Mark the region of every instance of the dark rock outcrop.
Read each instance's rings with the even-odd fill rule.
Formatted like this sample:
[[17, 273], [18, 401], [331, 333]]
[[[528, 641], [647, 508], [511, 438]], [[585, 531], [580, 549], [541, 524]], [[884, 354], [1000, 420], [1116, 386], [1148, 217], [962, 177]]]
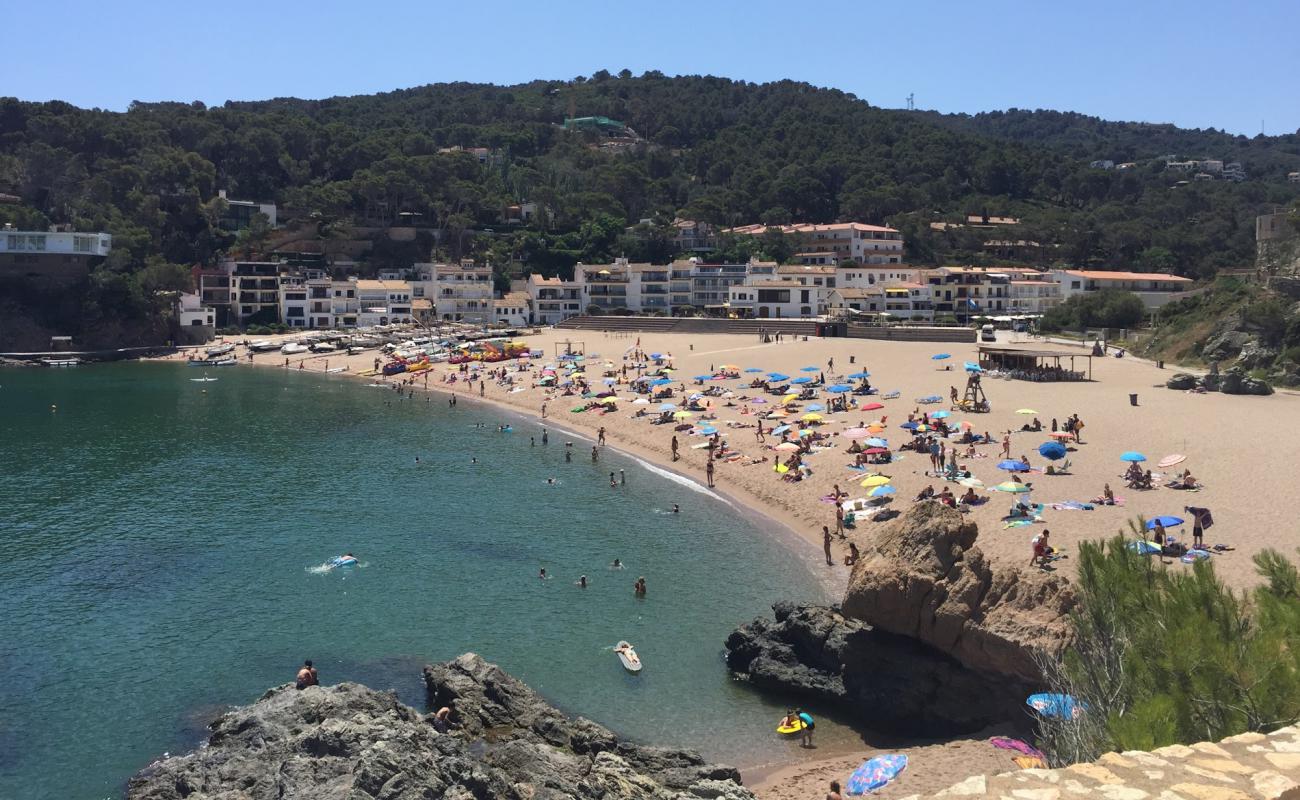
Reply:
[[1225, 329], [1205, 341], [1201, 352], [1202, 358], [1208, 361], [1226, 361], [1236, 358], [1246, 346], [1253, 342], [1252, 335], [1240, 329], [1242, 322], [1238, 316], [1222, 321], [1220, 327]]
[[855, 566], [843, 604], [844, 613], [879, 630], [918, 639], [976, 671], [1035, 683], [1041, 678], [1032, 654], [1058, 655], [1068, 645], [1072, 629], [1067, 618], [1075, 603], [1074, 593], [1064, 577], [1016, 566], [994, 569], [976, 545], [977, 525], [964, 519], [960, 513], [935, 501], [914, 504], [904, 515], [868, 538], [860, 538], [861, 557]]
[[1167, 388], [1178, 390], [1190, 390], [1196, 388], [1199, 384], [1199, 380], [1196, 376], [1189, 373], [1175, 373], [1166, 383]]
[[1218, 389], [1225, 394], [1252, 395], [1269, 395], [1273, 393], [1272, 387], [1264, 381], [1251, 377], [1239, 368], [1234, 367], [1223, 375]]
[[877, 630], [826, 606], [795, 606], [779, 602], [773, 607], [775, 619], [761, 618], [739, 628], [726, 640], [728, 666], [759, 689], [812, 698], [849, 713], [876, 731], [900, 735], [933, 737], [966, 734], [1022, 715], [1023, 696], [1034, 687], [1020, 681], [978, 674], [917, 640]]
[[471, 653], [441, 667], [426, 668], [426, 680], [437, 699], [455, 701], [452, 733], [440, 733], [429, 718], [398, 702], [395, 695], [348, 683], [299, 691], [288, 685], [271, 690], [255, 703], [225, 714], [212, 724], [209, 742], [190, 754], [155, 762], [128, 783], [127, 800], [424, 800], [433, 798], [476, 799], [633, 798], [640, 800], [685, 800], [689, 798], [752, 799], [733, 768], [706, 765], [696, 753], [632, 745], [587, 719], [569, 720], [520, 682]]

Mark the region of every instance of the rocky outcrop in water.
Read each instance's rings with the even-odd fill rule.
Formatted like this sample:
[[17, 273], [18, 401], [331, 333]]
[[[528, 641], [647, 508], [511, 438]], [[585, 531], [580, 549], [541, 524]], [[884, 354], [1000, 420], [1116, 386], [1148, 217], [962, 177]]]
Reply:
[[1059, 654], [1068, 645], [1071, 629], [1067, 615], [1075, 605], [1074, 593], [1064, 578], [1041, 571], [1008, 567], [994, 570], [975, 543], [979, 529], [955, 510], [936, 502], [921, 502], [875, 534], [860, 539], [861, 557], [853, 570], [843, 604], [844, 614], [867, 623], [874, 629], [913, 638], [955, 658], [966, 667], [985, 674], [1005, 676], [1032, 683], [1041, 679], [1032, 653]]
[[476, 799], [631, 798], [638, 800], [753, 800], [733, 768], [709, 765], [694, 752], [641, 746], [622, 741], [608, 730], [585, 719], [570, 719], [548, 705], [528, 687], [474, 654], [467, 654], [448, 664], [424, 670], [431, 696], [454, 709], [451, 732], [440, 733], [432, 718], [401, 704], [392, 694], [349, 683], [298, 691], [289, 685], [270, 690], [255, 703], [225, 714], [212, 724], [210, 741], [191, 754], [156, 762], [138, 773], [128, 784], [126, 800], [428, 800], [432, 798]]
[[881, 631], [824, 606], [797, 606], [781, 603], [774, 606], [774, 619], [761, 618], [734, 631], [726, 642], [728, 666], [757, 688], [810, 698], [852, 715], [877, 731], [909, 736], [937, 737], [972, 733], [993, 724], [1023, 716], [1021, 708], [1028, 685], [1004, 678], [980, 675], [917, 640]]

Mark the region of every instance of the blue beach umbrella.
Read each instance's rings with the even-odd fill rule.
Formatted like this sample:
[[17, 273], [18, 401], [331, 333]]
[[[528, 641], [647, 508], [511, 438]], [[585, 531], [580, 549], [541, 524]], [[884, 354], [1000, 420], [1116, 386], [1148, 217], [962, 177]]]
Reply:
[[1031, 694], [1026, 700], [1026, 704], [1045, 717], [1054, 717], [1064, 719], [1075, 719], [1082, 713], [1083, 707], [1075, 698], [1068, 694], [1050, 693]]
[[700, 433], [707, 435], [711, 435], [717, 432], [717, 427], [708, 426], [700, 429]]
[[947, 418], [951, 416], [951, 412], [944, 410], [933, 412], [929, 415], [931, 419], [942, 419]]
[[791, 380], [790, 383], [795, 384], [806, 384], [811, 383], [812, 379], [808, 377], [799, 377]]
[[870, 376], [870, 372], [863, 371], [857, 372], [845, 376], [850, 379], [857, 380], [868, 378]]
[[675, 404], [670, 402], [664, 402], [658, 407], [663, 411], [668, 411], [675, 410], [679, 407]]
[[879, 497], [890, 496], [896, 494], [897, 490], [893, 485], [883, 485], [872, 488], [868, 493], [868, 496], [873, 497]]
[[746, 373], [760, 373], [764, 372], [764, 370], [757, 368], [747, 368], [743, 371]]
[[805, 372], [818, 372], [820, 368], [815, 366], [806, 366], [801, 368], [800, 367], [800, 371]]
[[972, 362], [965, 362], [964, 367], [965, 370], [971, 372], [979, 372], [983, 371], [982, 367]]
[[1067, 450], [1065, 446], [1057, 442], [1048, 442], [1041, 444], [1038, 449], [1039, 454], [1050, 460], [1058, 460], [1063, 458], [1067, 455]]
[[650, 382], [649, 386], [658, 386], [665, 385], [671, 383], [671, 380], [666, 378], [659, 378]]
[[712, 380], [714, 376], [712, 375], [698, 375], [694, 376], [694, 380], [703, 381], [708, 380]]
[[809, 412], [819, 412], [825, 410], [825, 406], [821, 404], [817, 403], [812, 403], [807, 406], [805, 410]]
[[945, 360], [951, 357], [949, 353], [941, 353], [931, 356], [931, 360]]
[[788, 380], [789, 376], [778, 372], [768, 373], [768, 379], [773, 382], [780, 382]]
[[785, 432], [791, 428], [788, 424], [784, 424], [772, 429], [770, 432], [773, 435], [779, 435]]
[[901, 754], [887, 754], [870, 759], [853, 772], [846, 784], [846, 789], [849, 795], [861, 795], [884, 787], [895, 778], [908, 766], [908, 756]]
[[1010, 472], [1021, 472], [1028, 471], [1029, 467], [1023, 462], [1016, 460], [1004, 460], [997, 463], [997, 468], [1003, 470]]
[[650, 358], [655, 359], [662, 359], [663, 355], [659, 353], [655, 352], [657, 353], [652, 353], [650, 354]]
[[835, 384], [826, 388], [826, 391], [832, 393], [844, 393], [852, 390], [851, 386], [843, 384]]
[[915, 430], [920, 427], [920, 423], [910, 421], [900, 425], [900, 428], [910, 430]]
[[1147, 461], [1146, 456], [1137, 451], [1126, 451], [1119, 458], [1123, 461], [1134, 463]]
[[887, 440], [877, 437], [875, 437], [866, 439], [864, 443], [869, 447], [875, 447], [888, 448], [889, 446]]
[[1158, 516], [1147, 521], [1146, 526], [1146, 530], [1155, 530], [1157, 523], [1166, 528], [1175, 527], [1184, 524], [1184, 519], [1172, 516]]

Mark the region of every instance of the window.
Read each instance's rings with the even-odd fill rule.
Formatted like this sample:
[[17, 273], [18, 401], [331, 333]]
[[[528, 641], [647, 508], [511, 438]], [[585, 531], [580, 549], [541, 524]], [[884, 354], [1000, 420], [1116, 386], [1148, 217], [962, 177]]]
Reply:
[[74, 251], [80, 253], [88, 253], [92, 251], [93, 238], [89, 236], [74, 236]]

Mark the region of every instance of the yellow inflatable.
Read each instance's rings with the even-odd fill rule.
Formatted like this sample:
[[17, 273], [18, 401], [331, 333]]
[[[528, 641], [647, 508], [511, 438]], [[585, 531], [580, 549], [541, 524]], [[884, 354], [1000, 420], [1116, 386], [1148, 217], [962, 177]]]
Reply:
[[806, 727], [805, 723], [800, 720], [796, 720], [792, 724], [784, 725], [778, 725], [777, 730], [778, 733], [784, 735], [789, 735], [798, 733]]

